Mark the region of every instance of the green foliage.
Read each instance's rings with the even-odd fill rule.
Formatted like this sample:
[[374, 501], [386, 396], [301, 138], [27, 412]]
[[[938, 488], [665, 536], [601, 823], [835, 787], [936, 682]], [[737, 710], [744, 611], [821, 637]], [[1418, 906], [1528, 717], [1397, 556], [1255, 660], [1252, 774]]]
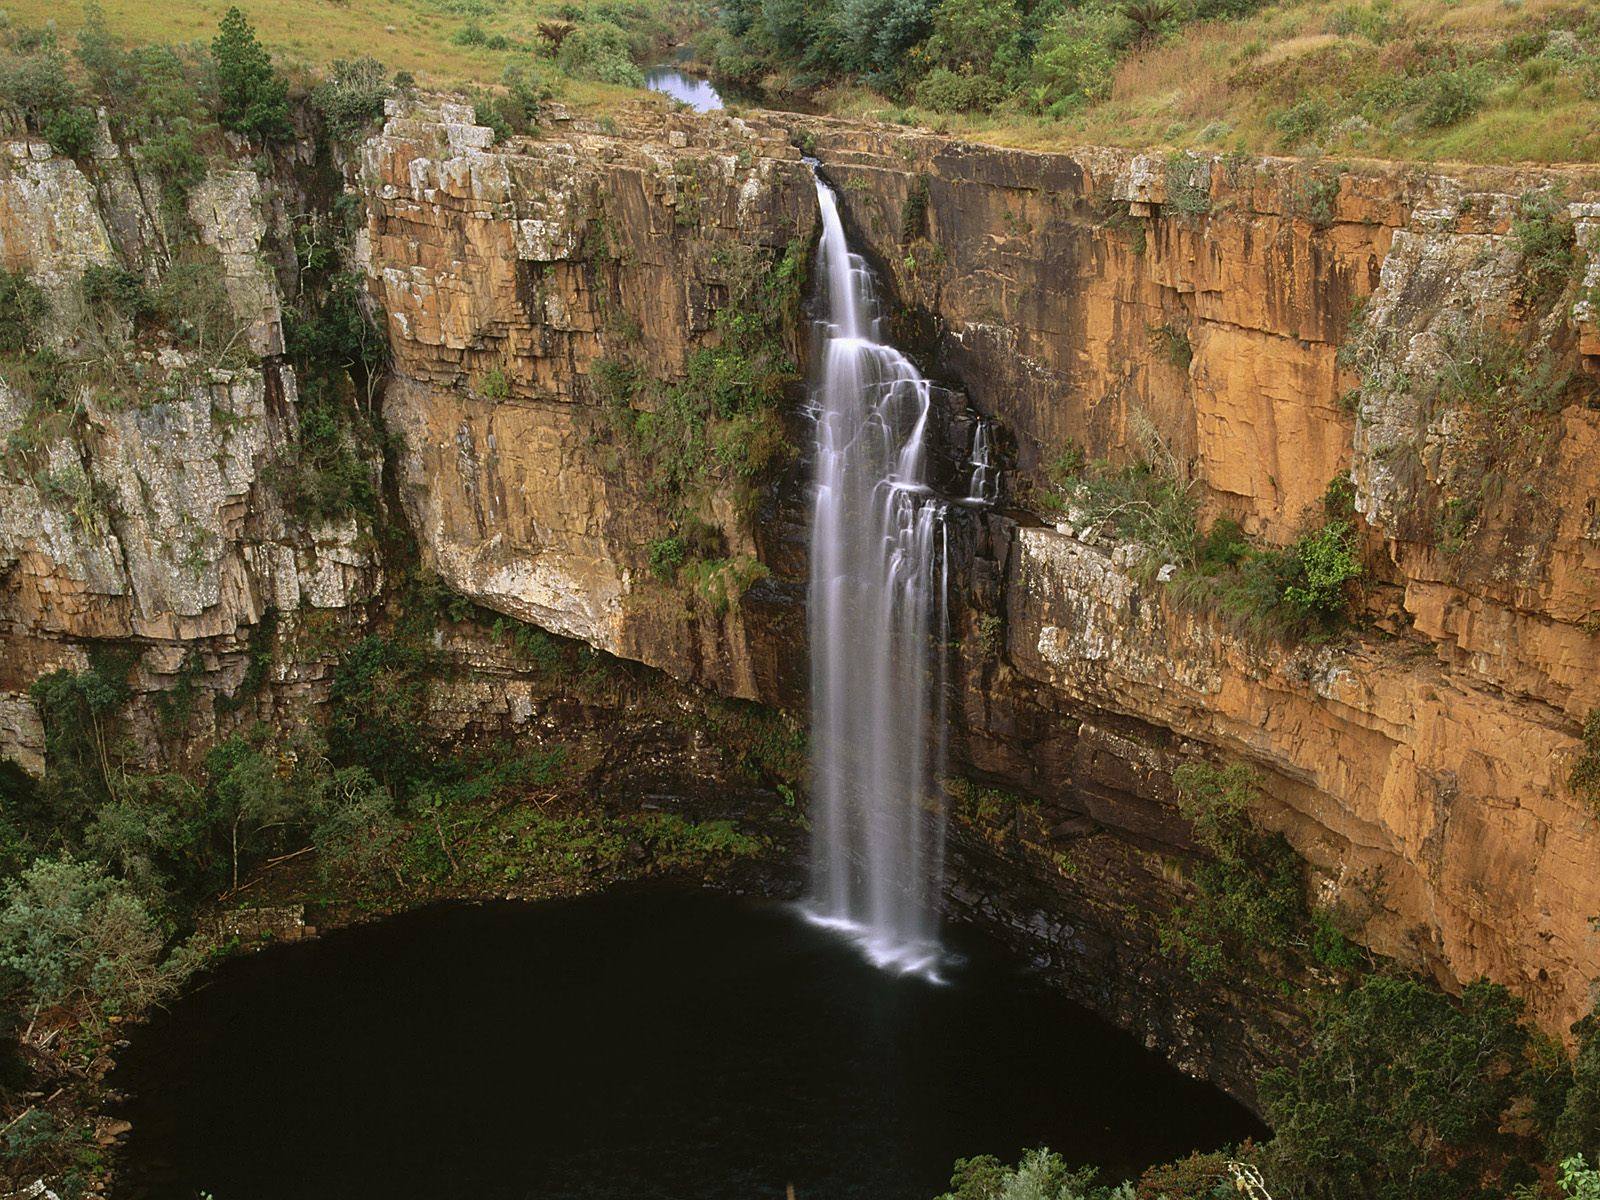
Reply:
[[1250, 811], [1259, 794], [1259, 778], [1240, 763], [1221, 768], [1205, 763], [1190, 763], [1173, 773], [1181, 813], [1193, 826], [1195, 840], [1206, 856], [1192, 869], [1193, 894], [1178, 904], [1159, 929], [1162, 951], [1180, 958], [1196, 979], [1215, 979], [1227, 972], [1253, 974], [1263, 956], [1277, 960], [1280, 970], [1302, 939], [1309, 918], [1300, 861], [1282, 835], [1263, 833], [1251, 821]]
[[47, 773], [43, 790], [53, 823], [68, 828], [81, 826], [90, 814], [113, 796], [120, 772], [112, 722], [130, 695], [126, 680], [131, 664], [131, 656], [102, 650], [92, 655], [90, 666], [82, 671], [58, 670], [35, 680], [28, 690], [44, 726]]
[[18, 354], [37, 349], [41, 343], [45, 324], [50, 314], [50, 304], [43, 291], [22, 272], [0, 269], [0, 354]]
[[351, 142], [359, 138], [367, 128], [382, 119], [385, 102], [394, 90], [384, 65], [368, 54], [351, 60], [339, 59], [334, 62], [329, 77], [316, 87], [312, 96], [312, 104], [322, 116], [329, 135], [335, 142]]
[[591, 369], [591, 386], [605, 405], [612, 430], [644, 471], [648, 493], [668, 506], [683, 532], [714, 489], [730, 489], [742, 505], [752, 502], [755, 492], [793, 455], [779, 409], [786, 388], [797, 376], [784, 339], [797, 321], [805, 274], [806, 248], [796, 240], [771, 266], [750, 255], [721, 262], [729, 274], [729, 299], [714, 315], [715, 343], [691, 353], [682, 383], [659, 383], [645, 379], [636, 366], [604, 359]]
[[939, 112], [986, 112], [996, 107], [1006, 98], [1003, 84], [990, 76], [970, 70], [955, 70], [941, 66], [933, 69], [915, 85], [913, 96], [917, 106]]
[[316, 774], [307, 804], [311, 842], [317, 849], [318, 867], [325, 880], [340, 876], [371, 877], [382, 871], [394, 871], [405, 829], [397, 811], [393, 794], [361, 766], [350, 766]]
[[1576, 251], [1573, 225], [1567, 214], [1565, 196], [1556, 188], [1525, 192], [1518, 200], [1511, 231], [1521, 253], [1523, 278], [1528, 295], [1534, 300], [1545, 299], [1562, 290], [1573, 276], [1579, 260]]
[[502, 89], [493, 93], [479, 89], [471, 92], [478, 122], [493, 128], [497, 142], [516, 134], [526, 134], [536, 127], [545, 103], [553, 93], [539, 73], [529, 66], [514, 64], [507, 67], [502, 77]]
[[926, 234], [929, 197], [928, 181], [925, 175], [917, 174], [909, 189], [901, 210], [900, 239], [902, 243], [909, 243]]
[[1564, 1096], [1549, 1139], [1552, 1156], [1562, 1159], [1585, 1155], [1592, 1162], [1600, 1162], [1600, 1019], [1592, 1012], [1574, 1027], [1577, 1037], [1577, 1050], [1571, 1065], [1570, 1085]]
[[1193, 349], [1187, 329], [1183, 326], [1169, 322], [1150, 327], [1150, 332], [1160, 356], [1171, 365], [1181, 370], [1187, 371], [1193, 360]]
[[1166, 563], [1187, 564], [1193, 560], [1198, 540], [1195, 502], [1189, 485], [1180, 478], [1180, 467], [1157, 445], [1144, 463], [1117, 468], [1104, 460], [1085, 464], [1081, 450], [1071, 447], [1047, 468], [1053, 489], [1042, 497], [1042, 507], [1063, 514], [1077, 527], [1141, 546], [1141, 568], [1150, 575]]
[[373, 516], [378, 499], [372, 471], [363, 452], [368, 446], [370, 431], [359, 424], [357, 416], [318, 387], [302, 396], [298, 414], [298, 439], [291, 452], [273, 476], [289, 510], [308, 523], [339, 519], [353, 514]]
[[92, 152], [97, 133], [95, 112], [68, 77], [66, 56], [58, 47], [53, 31], [31, 38], [15, 52], [0, 56], [0, 99], [22, 113], [30, 129], [41, 135], [61, 154], [78, 160]]
[[1263, 547], [1252, 544], [1235, 521], [1220, 518], [1199, 544], [1198, 553], [1174, 581], [1175, 596], [1182, 602], [1197, 607], [1214, 607], [1251, 630], [1284, 636], [1325, 637], [1336, 633], [1353, 619], [1357, 597], [1351, 585], [1363, 576], [1355, 525], [1350, 518], [1354, 495], [1346, 479], [1336, 478], [1329, 486], [1319, 520], [1287, 547]]
[[630, 40], [626, 32], [614, 22], [603, 20], [580, 25], [562, 41], [557, 57], [561, 68], [574, 78], [595, 80], [618, 85], [639, 87], [643, 85], [643, 74], [633, 60]]
[[207, 145], [219, 139], [202, 96], [212, 86], [205, 64], [194, 52], [166, 46], [152, 45], [125, 49], [109, 30], [99, 5], [87, 7], [84, 27], [79, 31], [76, 55], [105, 111], [113, 138], [136, 151], [142, 168], [152, 172], [161, 185], [163, 213], [170, 228], [179, 228], [186, 219], [185, 201], [189, 191], [205, 174]]
[[1207, 168], [1203, 161], [1183, 152], [1175, 152], [1167, 156], [1165, 171], [1166, 186], [1164, 208], [1184, 217], [1195, 217], [1209, 212], [1211, 204]]
[[1067, 8], [1043, 31], [1028, 72], [1024, 101], [1035, 110], [1061, 116], [1081, 105], [1104, 98], [1110, 91], [1112, 79], [1128, 29], [1121, 16], [1102, 7]]
[[1353, 1195], [1388, 1200], [1490, 1196], [1483, 1181], [1498, 1179], [1521, 1148], [1500, 1121], [1516, 1095], [1525, 1068], [1528, 1033], [1520, 1023], [1521, 1003], [1500, 986], [1478, 981], [1468, 986], [1459, 1003], [1412, 979], [1375, 976], [1326, 1000], [1314, 1023], [1310, 1053], [1296, 1068], [1271, 1070], [1262, 1080], [1261, 1095], [1277, 1140], [1270, 1149], [1274, 1176], [1290, 1194], [1310, 1200], [1342, 1200]]
[[287, 83], [273, 66], [266, 50], [257, 39], [253, 28], [238, 7], [230, 7], [222, 18], [219, 33], [211, 44], [215, 70], [217, 119], [224, 128], [260, 142], [286, 141], [294, 135], [287, 99]]
[[421, 730], [427, 695], [427, 655], [421, 644], [373, 633], [354, 644], [341, 658], [335, 670], [330, 695], [331, 717], [328, 729], [329, 754], [337, 765], [360, 765], [392, 790], [399, 792], [422, 774], [428, 760], [427, 741]]
[[1562, 1161], [1559, 1165], [1557, 1179], [1566, 1200], [1600, 1200], [1600, 1168], [1591, 1167], [1583, 1156], [1573, 1156]]
[[686, 560], [688, 552], [686, 539], [680, 535], [672, 535], [653, 540], [648, 546], [648, 559], [651, 572], [659, 581], [668, 582], [675, 580], [678, 569]]
[[159, 968], [164, 932], [131, 888], [94, 865], [64, 856], [36, 861], [0, 892], [0, 964], [17, 974], [26, 993], [26, 1003], [35, 1008], [55, 1004], [83, 1004], [104, 1013], [136, 1012], [168, 992], [176, 976]]
[[1574, 794], [1589, 806], [1600, 817], [1600, 707], [1590, 711], [1584, 723], [1581, 736], [1582, 747], [1568, 776], [1568, 783]]
[[1092, 1167], [1073, 1169], [1058, 1155], [1043, 1148], [1025, 1151], [1016, 1167], [1005, 1165], [992, 1155], [957, 1160], [950, 1187], [938, 1200], [1134, 1200], [1134, 1189], [1128, 1184], [1109, 1186], [1095, 1184], [1096, 1170]]
[[1353, 523], [1340, 520], [1331, 522], [1297, 540], [1291, 548], [1291, 559], [1296, 569], [1282, 591], [1282, 602], [1300, 618], [1327, 626], [1343, 621], [1348, 609], [1347, 583], [1362, 576], [1362, 568], [1356, 551]]

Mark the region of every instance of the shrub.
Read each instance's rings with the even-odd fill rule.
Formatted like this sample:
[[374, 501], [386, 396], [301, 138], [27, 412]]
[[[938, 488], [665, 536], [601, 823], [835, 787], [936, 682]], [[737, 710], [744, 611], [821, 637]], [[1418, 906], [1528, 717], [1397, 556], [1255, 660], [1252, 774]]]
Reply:
[[59, 153], [80, 159], [92, 150], [97, 134], [97, 120], [93, 109], [87, 105], [67, 76], [65, 56], [56, 45], [53, 34], [43, 38], [29, 52], [0, 58], [0, 98], [22, 112], [30, 128], [42, 135]]
[[41, 344], [45, 325], [50, 313], [50, 304], [43, 291], [22, 272], [0, 269], [0, 354], [19, 354], [36, 348]]
[[1454, 124], [1473, 114], [1484, 102], [1488, 82], [1481, 71], [1470, 68], [1433, 72], [1423, 76], [1416, 86], [1419, 122], [1426, 128], [1440, 128]]
[[1003, 1164], [993, 1156], [986, 1155], [956, 1161], [949, 1191], [938, 1200], [1132, 1200], [1133, 1192], [1129, 1185], [1104, 1186], [1093, 1183], [1098, 1172], [1092, 1167], [1073, 1169], [1056, 1153], [1040, 1148], [1024, 1152], [1016, 1167]]
[[986, 111], [998, 105], [1005, 97], [1005, 90], [1001, 82], [988, 75], [971, 71], [960, 71], [937, 67], [917, 83], [913, 93], [916, 104], [924, 108], [942, 112]]
[[1568, 784], [1575, 796], [1587, 803], [1596, 815], [1600, 817], [1600, 708], [1594, 708], [1588, 715], [1582, 728], [1582, 748], [1568, 776]]
[[1276, 1176], [1291, 1194], [1310, 1200], [1339, 1200], [1356, 1195], [1378, 1200], [1419, 1200], [1424, 1196], [1483, 1196], [1482, 1181], [1498, 1179], [1517, 1149], [1516, 1140], [1501, 1131], [1501, 1117], [1518, 1091], [1529, 1034], [1519, 1022], [1522, 1004], [1502, 987], [1482, 981], [1468, 985], [1459, 1003], [1413, 979], [1376, 976], [1327, 1000], [1314, 1022], [1310, 1052], [1293, 1070], [1275, 1069], [1263, 1077], [1261, 1091], [1266, 1117], [1277, 1135], [1270, 1152]]
[[1303, 936], [1308, 917], [1300, 861], [1282, 835], [1264, 833], [1254, 826], [1249, 813], [1259, 794], [1259, 778], [1241, 763], [1220, 768], [1204, 762], [1182, 765], [1173, 775], [1180, 813], [1191, 823], [1196, 842], [1207, 855], [1193, 870], [1193, 895], [1178, 904], [1159, 929], [1162, 952], [1181, 958], [1196, 979], [1215, 978], [1231, 967], [1254, 968], [1261, 953], [1285, 960]]
[[1573, 1027], [1577, 1037], [1577, 1050], [1573, 1059], [1570, 1083], [1550, 1137], [1550, 1149], [1554, 1157], [1587, 1156], [1590, 1161], [1600, 1162], [1600, 1019], [1593, 1012]]
[[106, 310], [125, 320], [140, 321], [155, 315], [156, 304], [141, 274], [116, 265], [91, 264], [84, 272], [80, 282], [81, 295], [86, 303], [92, 307]]
[[159, 964], [164, 938], [162, 929], [127, 884], [107, 876], [101, 868], [66, 856], [38, 860], [0, 893], [0, 963], [20, 976], [32, 1006], [79, 1002], [108, 1013], [135, 1013], [167, 992], [175, 984], [172, 976], [161, 971]]
[[410, 641], [373, 634], [362, 639], [343, 654], [334, 672], [330, 696], [331, 717], [328, 729], [329, 754], [335, 764], [361, 766], [397, 794], [421, 775], [428, 759], [422, 727], [428, 692], [426, 651]]
[[1108, 11], [1099, 9], [1067, 9], [1043, 33], [1029, 70], [1030, 91], [1035, 107], [1046, 110], [1066, 108], [1087, 101], [1097, 100], [1108, 94], [1121, 47], [1120, 43], [1124, 30], [1120, 17]]
[[685, 562], [687, 555], [686, 541], [682, 536], [674, 535], [653, 540], [648, 546], [648, 559], [651, 572], [661, 582], [670, 582], [675, 579], [679, 567]]
[[1521, 252], [1523, 277], [1530, 298], [1545, 299], [1564, 287], [1577, 265], [1572, 221], [1568, 218], [1565, 198], [1557, 189], [1541, 189], [1524, 193], [1518, 200], [1511, 230]]
[[1285, 605], [1300, 618], [1330, 627], [1344, 621], [1348, 611], [1347, 583], [1362, 576], [1362, 568], [1355, 549], [1354, 528], [1352, 522], [1342, 520], [1331, 522], [1297, 540], [1291, 549], [1292, 560], [1297, 568], [1283, 589], [1282, 598]]
[[330, 136], [336, 141], [351, 141], [360, 136], [368, 127], [382, 118], [385, 102], [394, 91], [383, 64], [371, 56], [364, 56], [351, 60], [339, 59], [334, 62], [329, 78], [315, 89], [312, 99], [314, 107], [322, 114]]
[[582, 25], [562, 42], [558, 55], [558, 61], [563, 70], [575, 77], [626, 86], [643, 87], [643, 74], [632, 60], [629, 39], [620, 27], [608, 20]]
[[312, 823], [311, 839], [317, 850], [319, 869], [325, 878], [347, 873], [362, 879], [392, 868], [404, 828], [396, 814], [393, 795], [362, 766], [340, 768], [317, 776], [307, 805]]
[[1116, 468], [1104, 461], [1069, 469], [1082, 461], [1081, 452], [1065, 454], [1053, 464], [1051, 473], [1056, 492], [1046, 494], [1045, 507], [1061, 511], [1084, 530], [1097, 529], [1121, 541], [1137, 543], [1143, 547], [1141, 567], [1149, 573], [1167, 563], [1192, 563], [1197, 543], [1195, 502], [1188, 484], [1180, 480], [1177, 466], [1158, 453], [1142, 465]]
[[1166, 186], [1164, 208], [1183, 216], [1190, 217], [1202, 215], [1210, 210], [1209, 182], [1205, 163], [1191, 155], [1181, 152], [1174, 152], [1167, 157], [1165, 170]]
[[253, 28], [238, 7], [230, 7], [221, 21], [219, 33], [212, 43], [212, 54], [215, 66], [217, 119], [223, 127], [246, 137], [266, 142], [288, 140], [294, 135], [287, 101], [287, 83], [273, 66], [266, 50], [257, 39]]

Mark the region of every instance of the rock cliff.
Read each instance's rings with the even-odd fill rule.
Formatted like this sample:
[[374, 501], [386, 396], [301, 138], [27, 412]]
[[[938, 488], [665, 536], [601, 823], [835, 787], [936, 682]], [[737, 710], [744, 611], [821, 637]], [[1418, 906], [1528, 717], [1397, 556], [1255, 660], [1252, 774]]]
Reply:
[[[962, 524], [963, 634], [954, 652], [952, 772], [1009, 788], [1031, 804], [1002, 823], [959, 822], [952, 903], [1008, 932], [1067, 988], [1241, 1096], [1295, 1036], [1292, 1004], [1242, 988], [1198, 988], [1158, 950], [1152, 918], [1181, 894], [1194, 843], [1172, 803], [1172, 769], [1196, 756], [1247, 761], [1267, 781], [1261, 817], [1310, 862], [1317, 899], [1346, 913], [1363, 942], [1455, 986], [1483, 974], [1509, 984], [1555, 1033], [1588, 1010], [1600, 954], [1588, 920], [1600, 911], [1600, 823], [1566, 785], [1585, 715], [1600, 703], [1599, 411], [1591, 403], [1600, 337], [1591, 300], [1551, 306], [1530, 297], [1518, 204], [1542, 188], [1576, 226], [1576, 271], [1599, 277], [1600, 209], [1578, 179], [1542, 173], [1151, 156], [1108, 150], [1039, 154], [965, 145], [938, 136], [795, 116], [643, 113], [600, 122], [564, 118], [499, 146], [463, 106], [431, 100], [397, 105], [346, 172], [366, 212], [354, 255], [391, 346], [381, 413], [393, 440], [387, 479], [424, 564], [467, 599], [719, 693], [795, 708], [804, 704], [805, 462], [780, 455], [749, 479], [731, 470], [689, 495], [619, 431], [661, 427], [736, 329], [750, 285], [813, 236], [816, 202], [802, 146], [838, 189], [851, 235], [899, 301], [900, 341], [948, 386], [949, 454], [964, 454], [964, 404], [992, 419], [1014, 504]], [[272, 677], [251, 712], [316, 702], [341, 630], [360, 629], [392, 570], [362, 520], [309, 525], [284, 505], [274, 465], [293, 455], [298, 382], [283, 355], [279, 262], [287, 209], [247, 171], [218, 168], [190, 201], [250, 353], [224, 369], [154, 364], [172, 384], [128, 404], [88, 396], [68, 421], [40, 425], [20, 384], [0, 390], [0, 429], [29, 448], [0, 474], [0, 749], [37, 771], [43, 744], [27, 684], [109, 639], [138, 648], [140, 690], [152, 695], [195, 668], [211, 694], [235, 694], [266, 611], [280, 618]], [[1354, 481], [1369, 579], [1361, 633], [1300, 645], [1252, 635], [1135, 571], [1124, 546], [1027, 515], [1027, 486], [1070, 441], [1094, 457], [1129, 458], [1150, 432], [1193, 471], [1203, 521], [1227, 515], [1268, 544], [1290, 541], [1335, 476]], [[88, 172], [19, 141], [0, 180], [0, 260], [48, 288], [65, 288], [92, 262], [151, 260], [155, 241], [135, 166], [109, 153]], [[1564, 381], [1538, 409], [1496, 414], [1497, 439], [1434, 385], [1455, 350], [1515, 328]], [[441, 691], [440, 728], [494, 728], [531, 719], [510, 676], [470, 670]], [[787, 310], [769, 333], [801, 368], [809, 347], [804, 315]], [[789, 441], [804, 446], [803, 388], [781, 377]], [[692, 541], [700, 573], [659, 569]]]

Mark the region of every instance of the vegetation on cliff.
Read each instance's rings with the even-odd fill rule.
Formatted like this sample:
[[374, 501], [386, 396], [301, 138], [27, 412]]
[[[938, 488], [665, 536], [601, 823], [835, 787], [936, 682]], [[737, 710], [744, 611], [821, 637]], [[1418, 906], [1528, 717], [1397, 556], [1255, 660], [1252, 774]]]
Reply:
[[1562, 0], [1504, 4], [1497, 0], [1441, 5], [1419, 0], [1169, 0], [1022, 4], [1007, 0], [837, 0], [807, 7], [778, 0], [740, 0], [724, 7], [722, 30], [706, 51], [719, 73], [738, 80], [817, 94], [832, 110], [946, 127], [986, 139], [1038, 147], [1089, 143], [1202, 147], [1219, 150], [1547, 161], [1592, 159], [1600, 147], [1600, 25], [1591, 6]]
[[1088, 462], [1081, 448], [1072, 444], [1046, 466], [1049, 487], [1033, 493], [1025, 500], [1045, 515], [1070, 524], [1082, 537], [1128, 546], [1135, 555], [1135, 569], [1143, 578], [1167, 582], [1176, 601], [1202, 611], [1216, 611], [1250, 631], [1282, 637], [1323, 638], [1341, 631], [1354, 619], [1359, 607], [1355, 585], [1363, 573], [1353, 510], [1353, 489], [1344, 477], [1331, 481], [1320, 510], [1305, 514], [1302, 533], [1286, 547], [1262, 545], [1247, 536], [1236, 520], [1218, 516], [1203, 535], [1200, 529], [1197, 484], [1187, 464], [1179, 461], [1151, 430], [1147, 429], [1141, 461], [1119, 467], [1107, 461]]

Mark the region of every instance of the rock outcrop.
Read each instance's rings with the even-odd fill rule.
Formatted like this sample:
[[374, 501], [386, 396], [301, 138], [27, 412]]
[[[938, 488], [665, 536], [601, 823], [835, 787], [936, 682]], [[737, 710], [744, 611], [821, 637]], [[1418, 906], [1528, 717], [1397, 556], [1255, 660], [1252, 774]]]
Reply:
[[[1128, 459], [1152, 436], [1192, 469], [1203, 522], [1228, 515], [1265, 543], [1287, 544], [1335, 477], [1353, 480], [1371, 581], [1362, 633], [1310, 646], [1253, 637], [1131, 569], [1128, 549], [1003, 508], [963, 518], [964, 616], [954, 664], [952, 769], [1029, 800], [1007, 829], [961, 821], [953, 849], [952, 904], [1004, 931], [1070, 990], [1241, 1097], [1296, 1037], [1293, 1004], [1243, 989], [1199, 988], [1160, 951], [1152, 919], [1182, 894], [1195, 846], [1172, 801], [1172, 770], [1195, 757], [1246, 761], [1266, 780], [1261, 817], [1311, 864], [1316, 899], [1345, 913], [1365, 943], [1453, 986], [1486, 974], [1527, 997], [1534, 1017], [1558, 1034], [1589, 1008], [1600, 952], [1589, 918], [1600, 912], [1600, 822], [1566, 785], [1585, 715], [1600, 704], [1600, 411], [1584, 402], [1600, 350], [1592, 298], [1561, 309], [1530, 299], [1514, 210], [1529, 190], [1564, 186], [1579, 272], [1600, 273], [1595, 200], [1559, 174], [1164, 157], [1101, 149], [1047, 155], [967, 145], [934, 135], [801, 117], [643, 112], [600, 122], [553, 117], [537, 135], [497, 145], [465, 106], [428, 99], [396, 105], [349, 171], [367, 214], [355, 253], [393, 352], [381, 410], [393, 440], [391, 484], [424, 564], [467, 599], [719, 693], [793, 707], [804, 704], [804, 462], [794, 463], [751, 495], [709, 495], [693, 517], [729, 563], [755, 564], [741, 593], [713, 603], [654, 571], [653, 553], [684, 521], [616, 431], [652, 404], [611, 387], [613, 368], [629, 363], [674, 388], [720, 340], [737, 281], [813, 235], [816, 202], [802, 144], [837, 188], [852, 237], [898, 299], [898, 340], [992, 420], [1014, 499], [1069, 442], [1095, 458]], [[286, 622], [271, 684], [251, 712], [316, 703], [340, 646], [320, 625], [359, 630], [390, 569], [362, 522], [312, 526], [284, 507], [275, 469], [293, 455], [297, 382], [286, 362], [275, 273], [284, 220], [245, 171], [219, 167], [189, 203], [248, 344], [249, 358], [222, 371], [153, 363], [182, 384], [123, 406], [87, 398], [72, 421], [41, 423], [21, 383], [0, 387], [0, 433], [30, 442], [0, 473], [0, 749], [37, 771], [43, 738], [27, 684], [110, 640], [139, 649], [141, 691], [160, 690], [195, 661], [210, 693], [232, 696], [267, 611]], [[109, 149], [95, 182], [36, 143], [14, 143], [0, 186], [0, 261], [64, 295], [90, 263], [151, 261], [158, 243], [134, 168]], [[1445, 349], [1511, 329], [1566, 381], [1511, 424], [1530, 433], [1503, 445], [1437, 387]], [[435, 724], [453, 734], [560, 721], [562, 708], [482, 651], [437, 690]], [[803, 317], [778, 332], [798, 363], [808, 351]], [[793, 390], [790, 433], [806, 442], [802, 395]]]

